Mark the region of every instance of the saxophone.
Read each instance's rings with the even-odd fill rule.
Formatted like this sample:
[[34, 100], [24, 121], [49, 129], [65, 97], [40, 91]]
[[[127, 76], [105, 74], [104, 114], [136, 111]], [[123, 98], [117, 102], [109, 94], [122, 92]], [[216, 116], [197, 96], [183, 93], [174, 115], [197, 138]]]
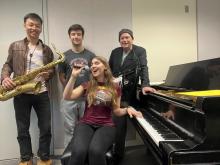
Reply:
[[41, 81], [29, 82], [30, 81], [34, 79], [38, 74], [51, 68], [64, 61], [64, 54], [58, 51], [52, 43], [52, 45], [54, 50], [59, 56], [58, 60], [54, 61], [32, 71], [25, 75], [19, 76], [11, 80], [15, 83], [16, 87], [15, 88], [11, 90], [6, 90], [1, 84], [0, 87], [0, 101], [5, 101], [9, 99], [22, 93], [28, 92], [32, 91], [34, 94], [38, 94], [41, 88]]

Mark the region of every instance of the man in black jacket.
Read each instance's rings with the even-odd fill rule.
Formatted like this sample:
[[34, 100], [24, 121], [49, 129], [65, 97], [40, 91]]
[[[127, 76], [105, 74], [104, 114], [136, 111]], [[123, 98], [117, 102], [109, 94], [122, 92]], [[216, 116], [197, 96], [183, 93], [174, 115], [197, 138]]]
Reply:
[[[136, 94], [137, 86], [140, 78], [141, 82], [141, 87], [143, 94], [150, 92], [155, 92], [155, 90], [149, 86], [149, 79], [147, 63], [146, 50], [142, 47], [133, 44], [134, 37], [132, 31], [128, 29], [122, 29], [119, 33], [119, 40], [121, 47], [115, 48], [117, 49], [112, 50], [109, 61], [110, 66], [113, 74], [116, 78], [121, 76], [122, 80], [121, 85], [122, 85], [122, 89], [121, 106], [127, 106], [132, 105], [130, 106], [137, 107], [136, 100]], [[126, 121], [126, 117], [113, 117], [117, 127], [116, 142], [115, 148], [117, 159], [119, 160], [123, 157], [124, 153], [126, 132], [127, 126]]]

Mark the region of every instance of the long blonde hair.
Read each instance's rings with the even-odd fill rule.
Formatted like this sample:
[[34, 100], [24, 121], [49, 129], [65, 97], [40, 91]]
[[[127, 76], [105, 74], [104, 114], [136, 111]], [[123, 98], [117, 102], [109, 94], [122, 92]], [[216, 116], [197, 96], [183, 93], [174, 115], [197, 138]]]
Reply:
[[[117, 92], [116, 88], [116, 84], [113, 81], [113, 76], [111, 70], [107, 61], [104, 57], [98, 56], [96, 56], [92, 59], [96, 59], [100, 61], [106, 68], [104, 71], [105, 87], [111, 92], [112, 96], [112, 103], [111, 101], [112, 107], [116, 106]], [[87, 91], [87, 96], [88, 106], [90, 107], [94, 101], [95, 97], [95, 92], [97, 88], [99, 85], [97, 80], [91, 75]]]

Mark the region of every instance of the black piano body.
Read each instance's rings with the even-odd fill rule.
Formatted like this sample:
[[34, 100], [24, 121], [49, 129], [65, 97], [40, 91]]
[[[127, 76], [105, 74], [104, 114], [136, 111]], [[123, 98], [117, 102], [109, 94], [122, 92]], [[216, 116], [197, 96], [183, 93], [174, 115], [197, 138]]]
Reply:
[[[220, 58], [207, 60], [172, 66], [170, 67], [164, 84], [156, 86], [154, 86], [158, 92], [144, 95], [140, 92], [138, 109], [142, 111], [144, 118], [144, 122], [142, 122], [136, 118], [132, 119], [132, 121], [147, 147], [156, 159], [159, 164], [220, 164], [220, 96], [213, 96], [212, 94], [207, 96], [196, 96], [191, 97], [178, 95], [178, 92], [198, 91], [217, 92], [218, 94], [220, 87]], [[154, 128], [159, 135], [150, 130]], [[151, 124], [152, 128], [148, 128], [147, 124]]]

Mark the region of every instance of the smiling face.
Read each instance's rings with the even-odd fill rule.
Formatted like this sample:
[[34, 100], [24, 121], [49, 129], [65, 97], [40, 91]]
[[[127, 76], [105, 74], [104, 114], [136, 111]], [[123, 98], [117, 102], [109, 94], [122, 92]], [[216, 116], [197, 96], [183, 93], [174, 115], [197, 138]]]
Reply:
[[81, 30], [72, 30], [69, 35], [71, 41], [73, 45], [77, 46], [81, 46], [82, 44], [83, 39], [83, 35]]
[[[88, 101], [88, 105], [90, 106], [94, 103], [96, 94], [96, 89], [97, 89], [101, 86], [102, 91], [104, 88], [109, 90], [111, 94], [111, 99], [108, 99], [105, 96], [105, 100], [107, 99], [108, 101], [111, 100], [112, 106], [115, 106], [116, 104], [116, 98], [117, 92], [115, 88], [116, 87], [114, 82], [113, 81], [113, 77], [107, 59], [101, 56], [95, 56], [92, 60], [90, 70], [92, 74], [92, 76], [89, 83], [90, 84], [88, 88], [88, 98], [87, 96]], [[103, 96], [102, 93], [98, 96]], [[98, 83], [103, 83], [102, 85]], [[99, 101], [100, 103], [100, 99], [98, 99]]]
[[41, 24], [40, 20], [31, 18], [29, 18], [25, 21], [24, 25], [25, 31], [26, 29], [27, 38], [32, 39], [30, 40], [35, 40], [39, 39], [40, 34], [42, 30], [42, 22]]
[[126, 52], [132, 49], [133, 39], [129, 33], [123, 33], [122, 35], [121, 33], [119, 40], [120, 44], [124, 51], [126, 51]]
[[105, 74], [105, 72], [107, 69], [106, 65], [100, 60], [96, 58], [93, 58], [92, 62], [91, 63], [91, 71], [94, 78], [98, 80], [96, 81], [103, 82], [104, 82]]

